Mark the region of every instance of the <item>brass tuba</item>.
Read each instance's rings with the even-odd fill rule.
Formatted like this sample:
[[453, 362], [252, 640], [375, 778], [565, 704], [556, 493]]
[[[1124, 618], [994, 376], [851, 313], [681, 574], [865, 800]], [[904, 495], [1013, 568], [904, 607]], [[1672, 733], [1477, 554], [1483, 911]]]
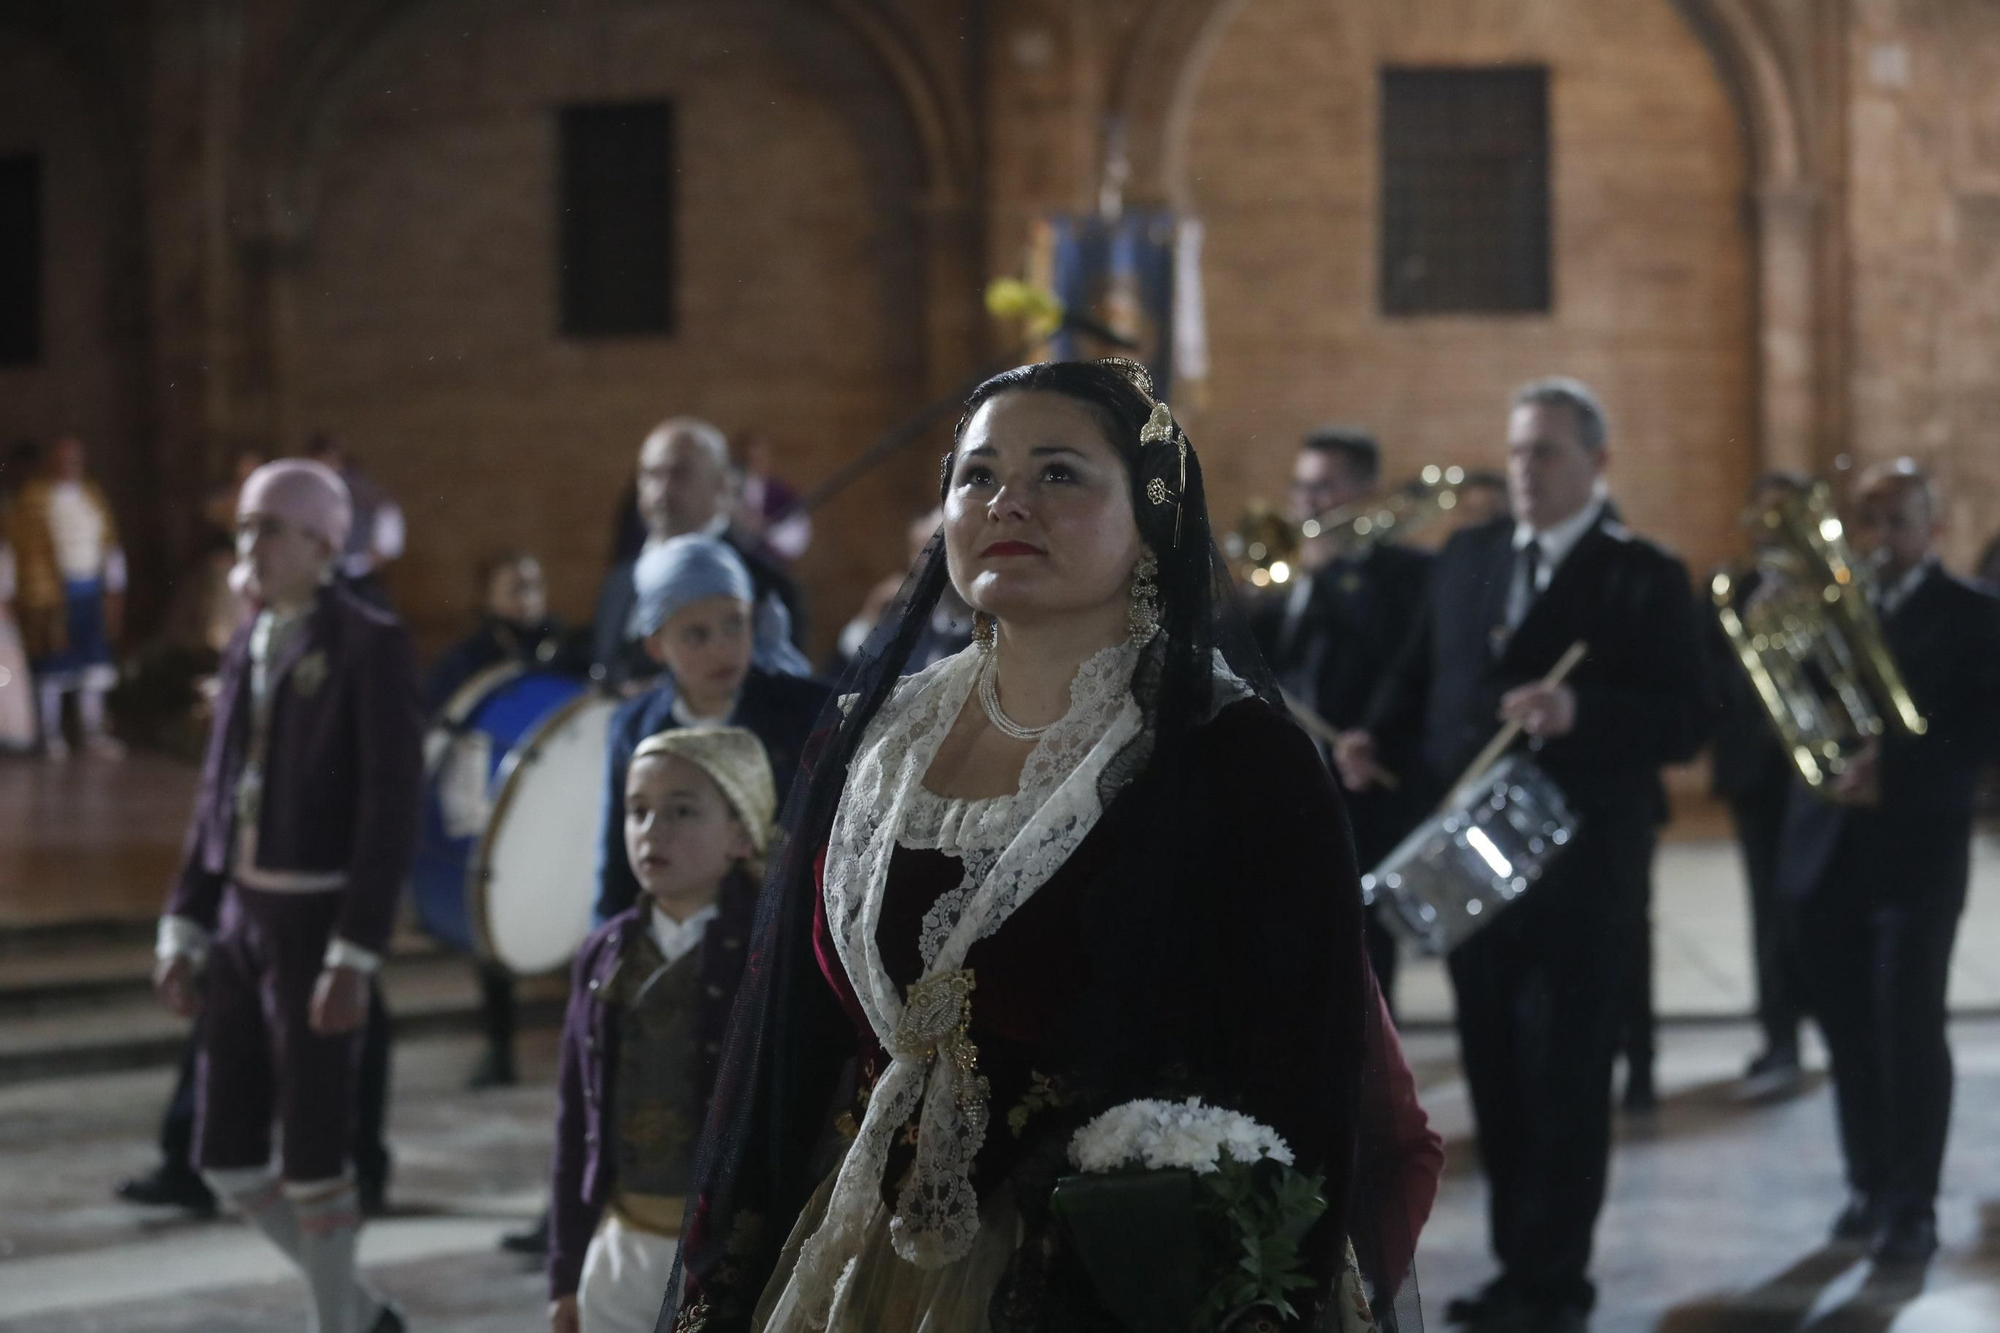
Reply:
[[1224, 541], [1224, 551], [1239, 579], [1257, 590], [1286, 585], [1298, 570], [1299, 551], [1306, 541], [1326, 537], [1341, 555], [1356, 552], [1396, 534], [1404, 534], [1456, 509], [1466, 475], [1461, 468], [1431, 465], [1412, 481], [1382, 496], [1359, 501], [1295, 525], [1264, 502], [1249, 505], [1234, 531]]
[[[1821, 481], [1806, 492], [1745, 513], [1743, 522], [1759, 534], [1759, 553], [1715, 574], [1709, 590], [1719, 620], [1802, 779], [1822, 796], [1856, 751], [1891, 729], [1916, 736], [1927, 729], [1889, 652], [1868, 596], [1872, 570], [1858, 561], [1831, 506], [1828, 487]], [[1761, 581], [1746, 595], [1745, 582], [1754, 571]]]

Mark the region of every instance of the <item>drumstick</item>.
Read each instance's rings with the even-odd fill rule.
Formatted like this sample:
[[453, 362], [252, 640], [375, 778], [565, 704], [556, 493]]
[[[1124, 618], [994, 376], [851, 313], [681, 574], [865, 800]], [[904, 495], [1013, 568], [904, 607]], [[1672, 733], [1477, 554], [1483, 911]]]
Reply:
[[[1337, 744], [1339, 733], [1334, 726], [1289, 691], [1280, 688], [1281, 698], [1302, 728], [1316, 739], [1330, 746]], [[1378, 783], [1390, 791], [1400, 791], [1400, 781], [1393, 773], [1378, 766], [1375, 771]]]
[[[1445, 807], [1453, 806], [1463, 789], [1478, 779], [1522, 734], [1525, 725], [1519, 718], [1506, 723], [1481, 752], [1451, 789], [1444, 803]], [[1588, 653], [1586, 641], [1578, 640], [1571, 645], [1540, 683], [1545, 688], [1560, 685]]]

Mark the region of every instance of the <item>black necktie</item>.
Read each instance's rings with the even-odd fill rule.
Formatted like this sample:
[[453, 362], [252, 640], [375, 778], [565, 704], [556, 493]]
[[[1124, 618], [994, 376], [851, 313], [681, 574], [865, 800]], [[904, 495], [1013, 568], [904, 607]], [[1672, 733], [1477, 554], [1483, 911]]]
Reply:
[[1542, 558], [1542, 550], [1538, 539], [1532, 539], [1517, 553], [1518, 580], [1510, 590], [1507, 621], [1508, 633], [1514, 632], [1525, 617], [1539, 593], [1539, 574]]

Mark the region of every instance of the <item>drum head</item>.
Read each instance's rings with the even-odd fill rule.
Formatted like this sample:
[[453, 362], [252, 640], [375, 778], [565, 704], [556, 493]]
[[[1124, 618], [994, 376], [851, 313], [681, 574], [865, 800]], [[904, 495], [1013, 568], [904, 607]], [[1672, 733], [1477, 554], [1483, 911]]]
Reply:
[[1362, 882], [1365, 900], [1387, 899], [1389, 925], [1430, 955], [1445, 955], [1490, 923], [1503, 909], [1531, 889], [1572, 840], [1578, 822], [1556, 784], [1526, 757], [1518, 754], [1504, 757], [1476, 781], [1464, 784], [1438, 813], [1414, 830]]
[[492, 820], [468, 867], [467, 893], [478, 954], [518, 975], [533, 975], [560, 969], [590, 933], [610, 720], [617, 701], [594, 694], [580, 696], [550, 715], [509, 755], [498, 778]]

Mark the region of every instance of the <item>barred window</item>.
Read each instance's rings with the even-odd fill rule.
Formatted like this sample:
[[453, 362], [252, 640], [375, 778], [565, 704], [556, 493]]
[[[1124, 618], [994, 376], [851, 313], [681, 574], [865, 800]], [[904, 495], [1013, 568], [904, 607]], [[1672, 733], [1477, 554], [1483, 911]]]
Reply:
[[24, 366], [36, 364], [42, 356], [42, 162], [37, 155], [0, 156], [0, 365]]
[[1379, 296], [1382, 312], [1392, 315], [1547, 312], [1552, 300], [1547, 68], [1546, 67], [1384, 68], [1381, 75], [1382, 204]]
[[560, 111], [560, 331], [576, 337], [663, 334], [672, 331], [674, 302], [674, 218], [673, 106], [665, 101], [570, 106]]

